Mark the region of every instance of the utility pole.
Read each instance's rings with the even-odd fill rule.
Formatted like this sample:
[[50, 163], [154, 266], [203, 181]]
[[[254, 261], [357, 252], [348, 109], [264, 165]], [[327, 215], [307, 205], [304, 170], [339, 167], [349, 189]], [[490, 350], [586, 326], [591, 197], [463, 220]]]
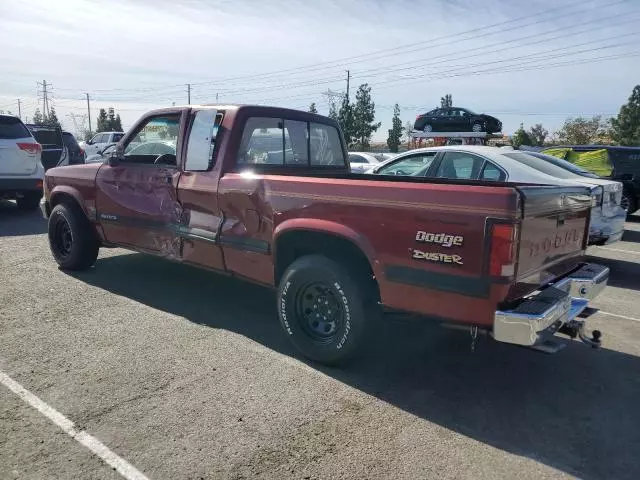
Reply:
[[220, 94], [216, 93], [216, 102], [217, 104], [219, 100], [217, 99], [219, 99], [219, 95]]
[[87, 108], [88, 120], [89, 128], [89, 132], [92, 132], [91, 123], [90, 106], [90, 102], [89, 95], [87, 92], [86, 94]]
[[43, 80], [43, 113], [45, 117], [49, 117], [49, 110], [47, 94], [47, 85], [46, 80]]
[[18, 107], [18, 114], [20, 115], [18, 115], [21, 120], [21, 103], [20, 99], [17, 99]]
[[346, 70], [347, 74], [347, 78], [346, 93], [346, 97], [348, 101], [349, 99], [350, 81], [350, 70]]
[[188, 104], [191, 104], [191, 85], [189, 84], [187, 84], [188, 100]]

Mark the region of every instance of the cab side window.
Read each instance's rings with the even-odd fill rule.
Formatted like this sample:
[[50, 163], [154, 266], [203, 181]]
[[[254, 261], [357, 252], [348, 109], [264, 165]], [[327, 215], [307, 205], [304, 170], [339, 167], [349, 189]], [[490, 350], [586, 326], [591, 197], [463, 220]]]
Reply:
[[464, 152], [446, 152], [443, 159], [440, 164], [436, 173], [436, 177], [440, 178], [459, 179], [465, 180], [478, 178], [480, 170], [484, 162], [484, 159], [475, 155]]
[[480, 178], [483, 180], [492, 181], [503, 181], [507, 178], [503, 171], [493, 164], [489, 162], [487, 162], [484, 167]]
[[387, 175], [416, 176], [424, 176], [426, 172], [436, 156], [436, 152], [429, 152], [403, 158], [389, 164], [377, 171], [378, 174]]

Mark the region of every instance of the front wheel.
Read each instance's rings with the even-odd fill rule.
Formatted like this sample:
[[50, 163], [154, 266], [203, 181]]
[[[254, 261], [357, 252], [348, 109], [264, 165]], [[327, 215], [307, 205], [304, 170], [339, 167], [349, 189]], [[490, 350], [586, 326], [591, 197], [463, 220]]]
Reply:
[[90, 268], [96, 261], [99, 249], [99, 244], [94, 232], [88, 220], [78, 207], [58, 203], [53, 209], [50, 216], [48, 226], [48, 233], [50, 248], [55, 259], [62, 269], [71, 270], [84, 270]]
[[293, 343], [303, 355], [315, 361], [330, 365], [335, 365], [350, 359], [361, 345], [365, 330], [366, 303], [365, 288], [356, 281], [357, 274], [334, 261], [321, 255], [308, 255], [295, 260], [285, 272], [281, 280], [278, 291], [278, 309], [281, 325]]

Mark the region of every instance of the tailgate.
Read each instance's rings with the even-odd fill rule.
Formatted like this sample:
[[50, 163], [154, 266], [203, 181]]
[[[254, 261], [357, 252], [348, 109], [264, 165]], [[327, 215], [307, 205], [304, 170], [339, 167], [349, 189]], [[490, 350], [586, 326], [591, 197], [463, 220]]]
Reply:
[[522, 217], [518, 255], [517, 274], [517, 281], [530, 284], [532, 288], [549, 282], [555, 277], [569, 272], [578, 265], [586, 247], [586, 243], [590, 218], [591, 198], [589, 189], [582, 187], [525, 186], [517, 188], [521, 195]]

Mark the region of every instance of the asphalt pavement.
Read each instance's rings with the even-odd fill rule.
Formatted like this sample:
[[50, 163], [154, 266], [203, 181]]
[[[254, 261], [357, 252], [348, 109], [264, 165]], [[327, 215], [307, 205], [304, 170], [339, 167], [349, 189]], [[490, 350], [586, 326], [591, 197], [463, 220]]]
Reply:
[[[533, 478], [640, 479], [640, 217], [629, 223], [622, 242], [588, 250], [592, 260], [611, 267], [609, 287], [592, 304], [601, 310], [590, 318], [590, 327], [602, 330], [604, 346], [597, 352], [576, 341], [553, 356], [482, 339], [472, 354], [469, 333], [445, 329], [424, 322], [395, 318], [381, 324], [372, 342], [351, 366], [341, 369], [323, 367], [300, 358], [280, 331], [273, 294], [270, 290], [175, 263], [117, 249], [103, 249], [93, 270], [70, 275], [58, 269], [48, 250], [45, 222], [39, 214], [22, 214], [9, 202], [0, 204], [0, 371], [102, 444], [149, 479], [316, 479]], [[0, 385], [0, 479], [111, 479], [123, 477], [99, 455], [83, 445], [14, 392]]]

